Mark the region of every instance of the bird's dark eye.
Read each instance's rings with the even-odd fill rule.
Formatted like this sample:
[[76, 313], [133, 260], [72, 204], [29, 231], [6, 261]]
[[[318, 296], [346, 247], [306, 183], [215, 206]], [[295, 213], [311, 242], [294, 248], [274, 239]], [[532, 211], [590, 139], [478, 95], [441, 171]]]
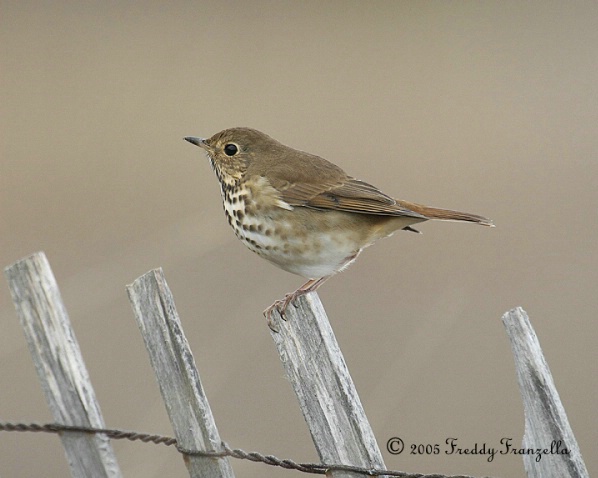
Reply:
[[238, 151], [238, 146], [232, 143], [229, 143], [225, 145], [224, 150], [224, 151], [227, 156], [234, 156]]

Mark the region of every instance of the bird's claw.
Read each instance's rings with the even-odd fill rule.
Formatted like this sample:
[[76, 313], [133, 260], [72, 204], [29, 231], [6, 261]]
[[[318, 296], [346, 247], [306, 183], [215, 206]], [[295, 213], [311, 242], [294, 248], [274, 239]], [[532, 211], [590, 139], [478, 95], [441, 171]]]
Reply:
[[264, 310], [263, 314], [267, 320], [267, 324], [269, 328], [273, 331], [277, 333], [279, 332], [278, 328], [274, 325], [273, 314], [274, 310], [277, 310], [280, 314], [282, 319], [285, 320], [287, 319], [284, 316], [284, 311], [280, 307], [282, 303], [282, 300], [277, 300], [271, 305], [266, 309]]

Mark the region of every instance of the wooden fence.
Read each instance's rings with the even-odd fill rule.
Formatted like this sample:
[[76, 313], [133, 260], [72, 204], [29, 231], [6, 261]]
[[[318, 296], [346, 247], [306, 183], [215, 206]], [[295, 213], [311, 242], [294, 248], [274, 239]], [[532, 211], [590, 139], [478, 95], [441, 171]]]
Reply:
[[[384, 470], [384, 461], [339, 347], [317, 294], [311, 293], [299, 299], [297, 308], [291, 307], [287, 310], [288, 321], [282, 322], [279, 314], [275, 319], [279, 333], [271, 332], [287, 375], [293, 386], [322, 464], [319, 472], [338, 478], [378, 475], [387, 476], [422, 476]], [[184, 462], [191, 477], [234, 477], [233, 470], [221, 439], [170, 292], [160, 268], [147, 273], [126, 288], [158, 382], [179, 449], [199, 452], [184, 455]], [[44, 253], [36, 253], [9, 266], [5, 270], [12, 296], [47, 402], [57, 424], [79, 427], [104, 428], [104, 422], [57, 284]], [[506, 312], [502, 318], [511, 342], [525, 413], [525, 431], [522, 448], [535, 450], [550, 448], [551, 443], [560, 441], [569, 454], [546, 454], [538, 461], [535, 454], [523, 455], [528, 478], [589, 477], [537, 339], [523, 308]], [[104, 434], [92, 434], [81, 432], [62, 432], [61, 437], [73, 477], [122, 477], [108, 437]]]

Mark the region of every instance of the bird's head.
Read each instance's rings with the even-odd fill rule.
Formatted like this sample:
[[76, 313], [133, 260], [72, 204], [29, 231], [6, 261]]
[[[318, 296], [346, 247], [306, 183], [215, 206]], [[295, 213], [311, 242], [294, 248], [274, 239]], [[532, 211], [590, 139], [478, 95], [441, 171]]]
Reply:
[[185, 140], [204, 149], [214, 170], [221, 182], [228, 184], [237, 183], [243, 176], [252, 162], [267, 157], [272, 157], [271, 153], [284, 146], [267, 135], [251, 128], [239, 127], [224, 130], [207, 139], [196, 137], [184, 137]]

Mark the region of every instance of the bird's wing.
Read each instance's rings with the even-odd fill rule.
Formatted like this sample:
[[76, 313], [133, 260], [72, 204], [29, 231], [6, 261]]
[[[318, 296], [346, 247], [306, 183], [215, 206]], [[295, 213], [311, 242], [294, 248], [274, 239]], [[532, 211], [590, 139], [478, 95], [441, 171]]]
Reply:
[[283, 201], [292, 206], [300, 206], [323, 210], [334, 210], [366, 214], [398, 216], [405, 216], [426, 219], [426, 217], [398, 204], [396, 200], [382, 192], [377, 188], [365, 182], [350, 177], [346, 177], [341, 180], [321, 180], [316, 183], [312, 182], [297, 182], [279, 181], [273, 185], [280, 193]]

